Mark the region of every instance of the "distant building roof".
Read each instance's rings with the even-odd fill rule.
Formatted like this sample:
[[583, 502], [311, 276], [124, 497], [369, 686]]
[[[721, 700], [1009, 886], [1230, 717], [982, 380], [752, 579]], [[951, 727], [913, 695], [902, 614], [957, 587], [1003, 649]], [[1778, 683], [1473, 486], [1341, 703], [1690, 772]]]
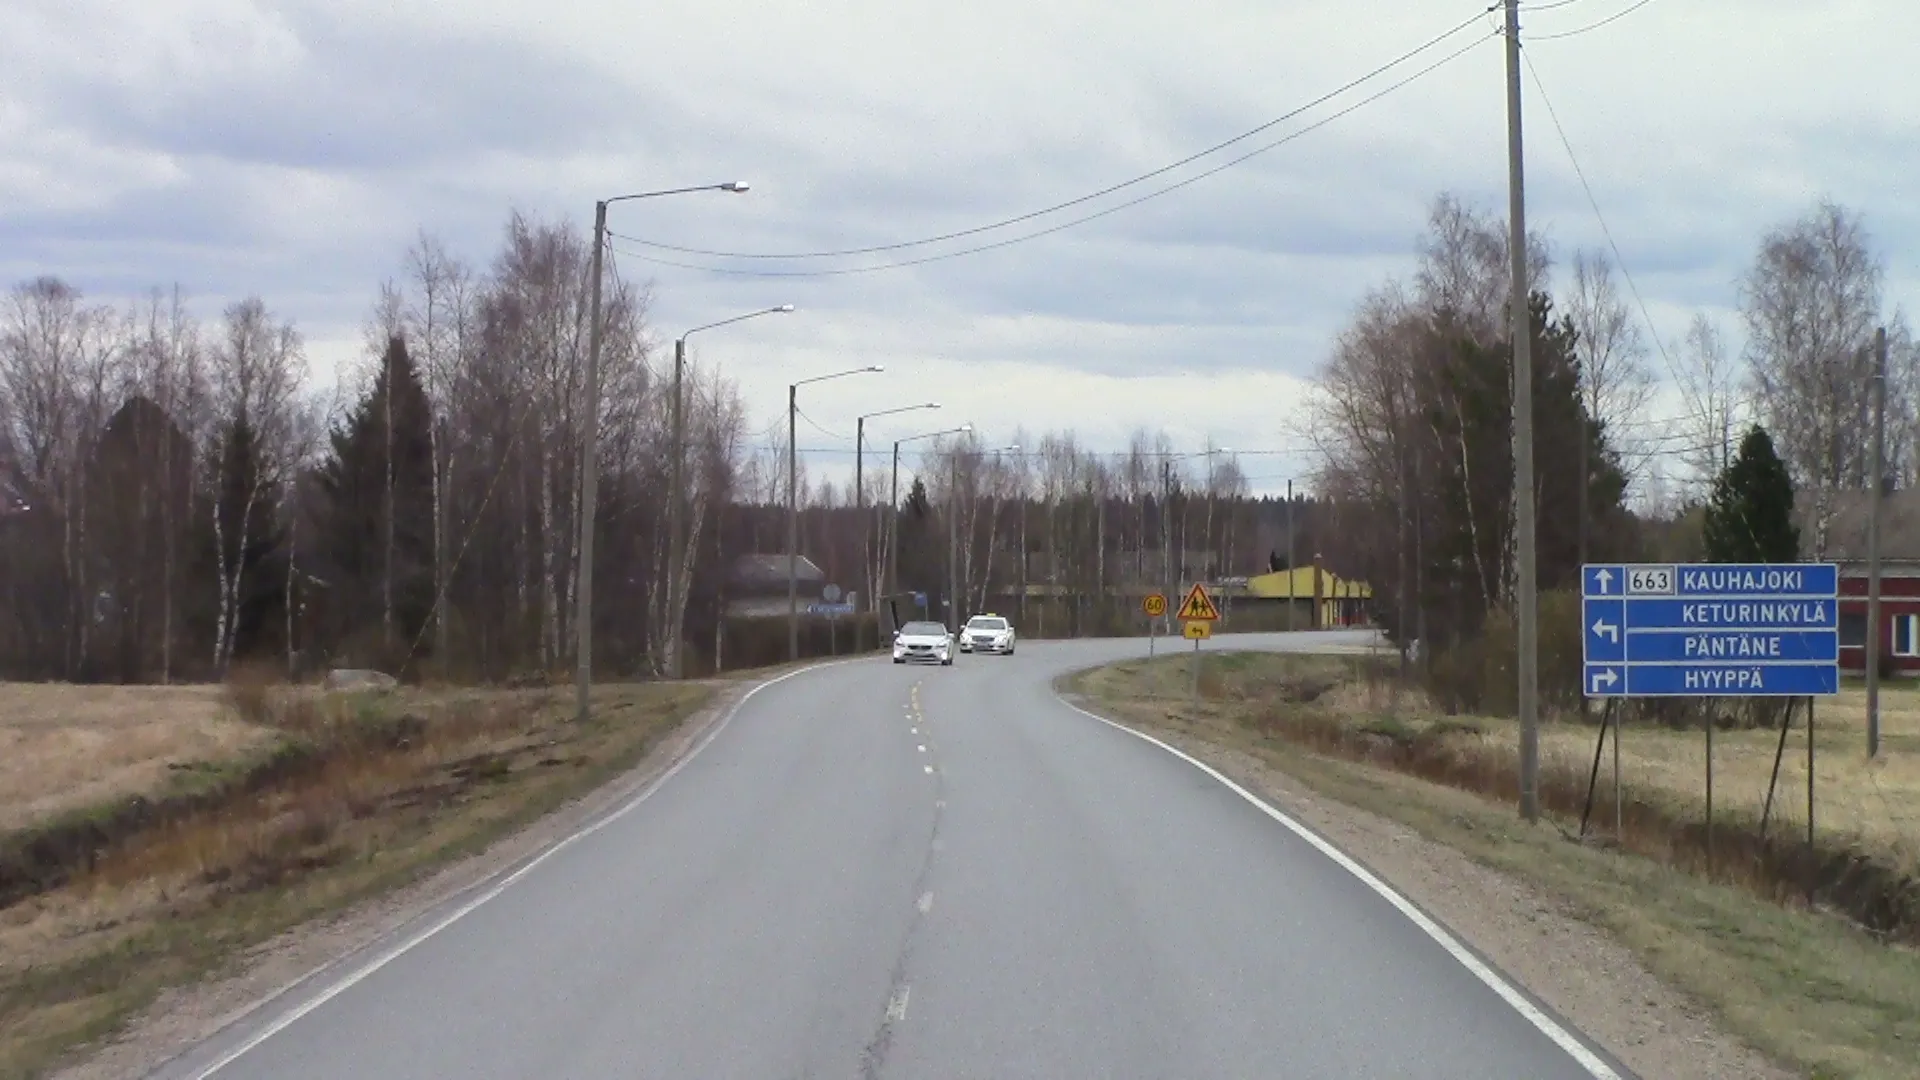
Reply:
[[[789, 557], [785, 555], [769, 555], [758, 554], [738, 557], [734, 562], [732, 572], [733, 583], [742, 586], [768, 586], [776, 584], [784, 585], [789, 576]], [[825, 575], [819, 566], [801, 555], [793, 563], [793, 576], [800, 583], [824, 583]]]
[[[1247, 580], [1247, 590], [1256, 597], [1284, 599], [1290, 597], [1311, 600], [1315, 594], [1315, 567], [1304, 566], [1251, 577]], [[1320, 576], [1320, 595], [1324, 598], [1370, 599], [1372, 595], [1367, 583], [1340, 578], [1326, 569], [1317, 569]]]

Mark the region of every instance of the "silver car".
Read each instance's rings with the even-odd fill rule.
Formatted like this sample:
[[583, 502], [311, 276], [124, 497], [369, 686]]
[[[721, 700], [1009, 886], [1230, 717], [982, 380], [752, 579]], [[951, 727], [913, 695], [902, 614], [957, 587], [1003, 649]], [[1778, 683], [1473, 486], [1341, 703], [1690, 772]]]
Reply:
[[938, 663], [943, 666], [951, 666], [953, 662], [953, 641], [945, 626], [928, 621], [915, 621], [903, 625], [894, 635], [892, 655], [894, 664], [915, 663]]
[[974, 653], [996, 653], [1013, 656], [1016, 643], [1016, 634], [1009, 621], [1003, 617], [992, 614], [981, 614], [971, 618], [961, 632], [959, 644], [960, 651]]

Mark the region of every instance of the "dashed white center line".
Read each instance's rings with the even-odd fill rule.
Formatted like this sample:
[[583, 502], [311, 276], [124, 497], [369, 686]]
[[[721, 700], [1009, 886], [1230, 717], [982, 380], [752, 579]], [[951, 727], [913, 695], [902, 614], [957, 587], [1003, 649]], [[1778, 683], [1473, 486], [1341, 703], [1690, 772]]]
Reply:
[[906, 1016], [910, 991], [910, 987], [903, 984], [892, 996], [887, 1007], [886, 1015], [888, 1022], [896, 1023], [902, 1021]]
[[929, 913], [933, 903], [933, 893], [930, 891], [922, 893], [917, 903], [918, 909], [923, 915]]
[[918, 751], [924, 754], [927, 750], [927, 747], [923, 744], [918, 745]]
[[927, 774], [931, 774], [935, 771], [932, 765], [929, 765], [924, 766], [924, 770]]

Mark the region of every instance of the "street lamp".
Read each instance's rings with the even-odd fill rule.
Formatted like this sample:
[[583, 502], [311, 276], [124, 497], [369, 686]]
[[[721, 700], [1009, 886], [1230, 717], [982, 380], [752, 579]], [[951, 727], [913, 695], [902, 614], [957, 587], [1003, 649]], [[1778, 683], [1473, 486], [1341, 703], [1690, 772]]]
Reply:
[[591, 289], [588, 363], [585, 382], [586, 402], [581, 414], [583, 427], [582, 448], [581, 516], [579, 521], [578, 608], [576, 612], [577, 654], [576, 688], [578, 721], [588, 720], [592, 657], [592, 603], [594, 568], [594, 524], [597, 512], [599, 365], [602, 336], [601, 313], [603, 254], [605, 246], [607, 207], [615, 202], [707, 191], [744, 193], [750, 189], [748, 183], [736, 181], [717, 184], [667, 189], [616, 196], [596, 202], [591, 267]]
[[797, 390], [799, 386], [858, 374], [884, 372], [882, 365], [871, 365], [796, 381], [789, 386], [788, 539], [789, 660], [797, 662], [799, 658], [799, 645], [797, 587], [798, 538], [796, 421], [797, 409]]
[[[941, 408], [937, 402], [905, 406], [869, 413], [856, 418], [856, 517], [862, 524], [862, 574], [869, 572], [872, 558], [871, 541], [872, 524], [865, 519], [864, 512], [863, 459], [864, 437], [864, 424], [867, 419], [907, 412]], [[854, 650], [858, 654], [861, 644], [861, 633], [856, 611]]]
[[898, 485], [899, 449], [905, 443], [956, 434], [971, 433], [974, 426], [968, 423], [955, 428], [909, 436], [893, 442], [891, 496], [888, 590], [890, 596], [898, 593], [897, 567], [898, 557], [898, 508], [899, 504]]
[[[987, 518], [989, 534], [988, 543], [987, 575], [990, 579], [993, 544], [997, 538], [997, 483], [989, 491], [989, 513]], [[995, 448], [992, 452], [996, 471], [994, 478], [997, 482], [997, 471], [1000, 457], [1003, 453], [1018, 453], [1021, 449], [1020, 444], [1011, 444], [1004, 447]], [[983, 595], [982, 604], [984, 608], [986, 600], [985, 590], [990, 586], [990, 581], [983, 582]], [[1024, 561], [1025, 555], [1024, 549], [1020, 555]]]
[[678, 600], [686, 571], [685, 528], [682, 517], [685, 498], [684, 460], [686, 456], [683, 391], [686, 339], [695, 333], [766, 315], [794, 312], [793, 304], [784, 304], [696, 327], [683, 333], [675, 342], [672, 405], [671, 501], [669, 507], [669, 574], [666, 602], [669, 615], [668, 678], [682, 678], [682, 622], [684, 611]]

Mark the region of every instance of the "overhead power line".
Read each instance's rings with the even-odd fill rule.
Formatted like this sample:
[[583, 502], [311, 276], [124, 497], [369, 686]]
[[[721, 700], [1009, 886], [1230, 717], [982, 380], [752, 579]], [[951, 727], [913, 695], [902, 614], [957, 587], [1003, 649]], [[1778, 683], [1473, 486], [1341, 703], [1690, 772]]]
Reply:
[[622, 238], [651, 249], [719, 258], [788, 260], [814, 259], [896, 251], [978, 235], [1022, 223], [1081, 205], [1135, 186], [1195, 162], [1254, 137], [1362, 85], [1432, 49], [1471, 26], [1483, 16], [1480, 12], [1420, 45], [1322, 95], [1275, 118], [1172, 163], [1087, 194], [1029, 212], [974, 227], [917, 239], [862, 247], [791, 253], [743, 252], [705, 249], [628, 237]]
[[1638, 0], [1630, 6], [1612, 15], [1580, 28], [1562, 32], [1530, 35], [1529, 42], [1537, 42], [1559, 40], [1577, 36], [1594, 31], [1621, 19], [1646, 6], [1654, 0]]
[[1641, 293], [1612, 233], [1557, 112], [1529, 55], [1522, 51], [1522, 57], [1560, 142], [1571, 164], [1610, 249], [1668, 372], [1696, 415], [1703, 416], [1708, 410], [1705, 402], [1690, 380], [1683, 377], [1668, 351]]
[[[1007, 247], [1063, 231], [1141, 204], [1203, 180], [1292, 141], [1345, 116], [1425, 76], [1468, 53], [1494, 36], [1488, 33], [1408, 76], [1303, 128], [1195, 175], [1108, 208], [1049, 227], [1002, 240], [929, 256], [859, 267], [818, 270], [760, 271], [701, 265], [653, 257], [630, 251], [621, 251], [627, 257], [654, 264], [727, 275], [758, 277], [828, 277], [877, 272], [937, 262]], [[631, 237], [609, 233], [623, 240], [634, 241]]]

